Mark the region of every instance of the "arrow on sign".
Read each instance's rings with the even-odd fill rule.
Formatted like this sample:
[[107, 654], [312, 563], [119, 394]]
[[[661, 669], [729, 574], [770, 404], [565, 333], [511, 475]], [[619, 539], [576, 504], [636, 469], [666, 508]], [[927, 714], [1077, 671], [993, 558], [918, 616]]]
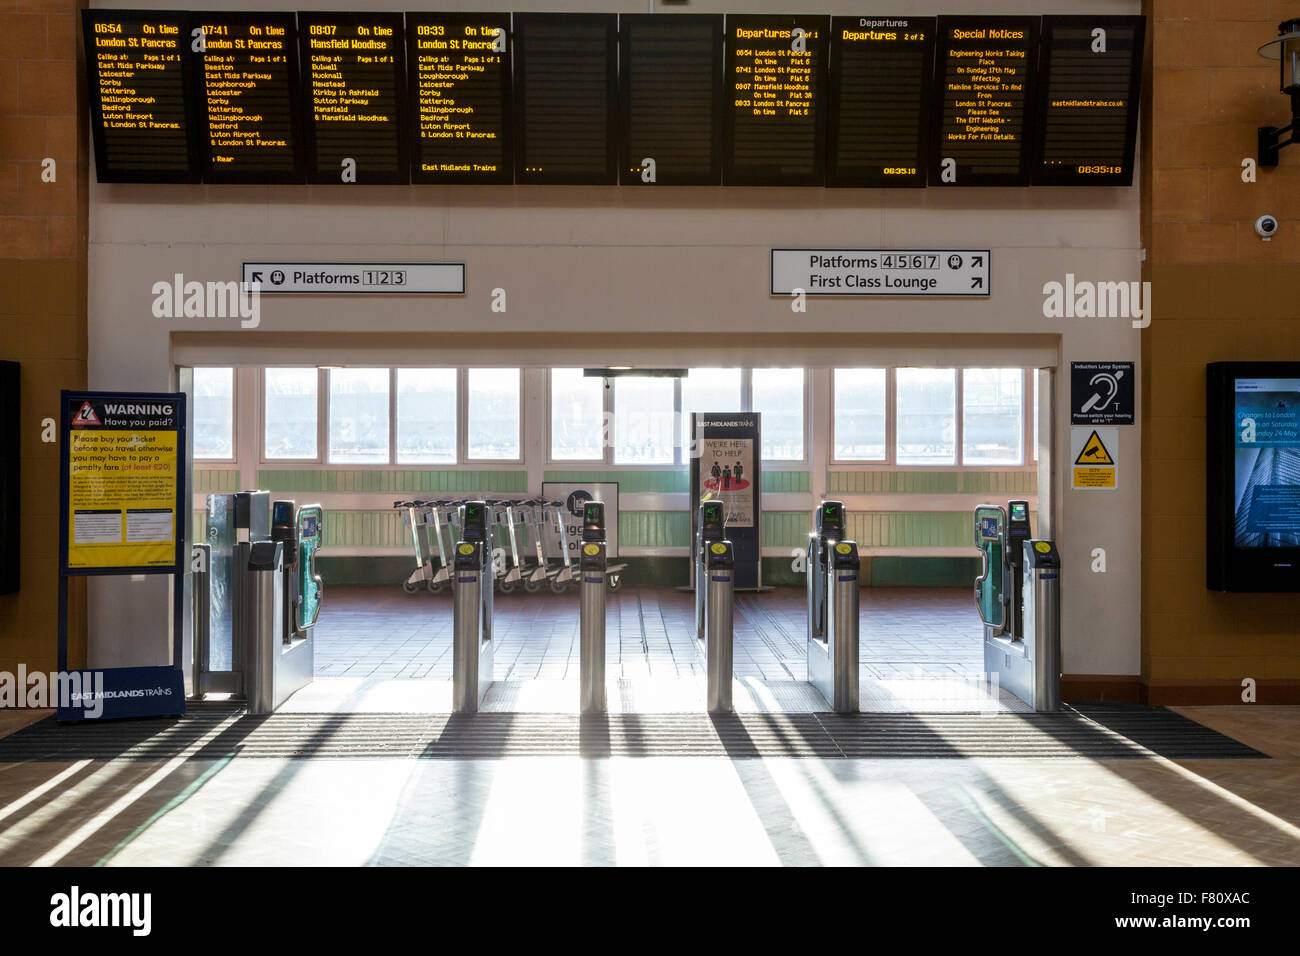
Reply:
[[260, 283], [262, 280], [262, 272], [256, 271], [251, 274], [251, 281]]
[[983, 277], [977, 276], [973, 276], [971, 282], [972, 280], [972, 288], [982, 288], [983, 284]]
[[974, 255], [972, 261], [974, 266], [983, 266], [983, 255]]

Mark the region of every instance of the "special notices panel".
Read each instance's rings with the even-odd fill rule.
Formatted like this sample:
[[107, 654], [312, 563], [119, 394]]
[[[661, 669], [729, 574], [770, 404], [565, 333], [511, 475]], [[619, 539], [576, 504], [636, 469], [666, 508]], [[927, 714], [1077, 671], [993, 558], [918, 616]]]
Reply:
[[412, 135], [411, 180], [417, 183], [509, 184], [514, 181], [511, 139], [510, 23], [509, 14], [410, 13], [406, 17], [409, 90], [408, 124]]
[[1023, 186], [1029, 184], [1030, 148], [1033, 135], [1030, 106], [1037, 58], [1039, 17], [939, 17], [935, 80], [940, 101], [930, 164], [930, 186]]
[[308, 181], [315, 183], [407, 183], [408, 177], [405, 128], [402, 121], [404, 33], [402, 14], [347, 14], [299, 13], [298, 32], [307, 122], [304, 126]]
[[199, 173], [192, 154], [192, 119], [188, 105], [189, 65], [185, 52], [188, 40], [187, 17], [182, 12], [84, 11], [82, 16], [88, 87], [98, 182], [199, 182]]
[[295, 19], [293, 13], [195, 14], [190, 24], [198, 29], [195, 74], [199, 102], [201, 154], [204, 180], [213, 183], [300, 183], [304, 181], [301, 139], [297, 123], [299, 96]]
[[730, 185], [820, 185], [824, 182], [825, 112], [822, 106], [829, 17], [812, 15], [782, 16], [726, 16], [727, 45], [726, 58], [726, 144], [724, 156], [724, 182]]

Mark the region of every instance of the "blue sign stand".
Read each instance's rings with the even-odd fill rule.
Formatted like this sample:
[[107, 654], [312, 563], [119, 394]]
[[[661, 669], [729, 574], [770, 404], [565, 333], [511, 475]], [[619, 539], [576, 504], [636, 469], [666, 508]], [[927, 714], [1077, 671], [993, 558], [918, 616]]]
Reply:
[[[182, 656], [184, 597], [184, 549], [183, 518], [186, 506], [185, 465], [187, 458], [185, 393], [134, 393], [71, 391], [63, 390], [60, 401], [60, 532], [58, 598], [58, 668], [60, 677], [82, 690], [80, 701], [58, 699], [57, 721], [62, 722], [131, 717], [184, 715], [185, 707]], [[69, 535], [70, 441], [71, 423], [87, 402], [95, 406], [104, 401], [125, 404], [171, 404], [177, 438], [176, 506], [173, 534], [175, 540], [174, 557], [172, 564], [137, 567], [69, 568]], [[173, 581], [172, 665], [109, 668], [97, 671], [68, 669], [68, 578], [124, 574], [171, 574]], [[87, 692], [98, 698], [99, 707], [86, 704]], [[99, 710], [98, 717], [91, 717], [88, 710]], [[102, 687], [96, 687], [96, 678], [102, 680]]]

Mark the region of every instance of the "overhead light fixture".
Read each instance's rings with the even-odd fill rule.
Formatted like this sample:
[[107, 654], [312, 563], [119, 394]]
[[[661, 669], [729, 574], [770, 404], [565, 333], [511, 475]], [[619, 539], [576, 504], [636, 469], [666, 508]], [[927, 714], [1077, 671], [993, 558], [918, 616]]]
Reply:
[[653, 368], [622, 366], [601, 368], [583, 368], [584, 377], [616, 378], [621, 377], [677, 378], [687, 378], [690, 370], [683, 368]]
[[[1260, 47], [1258, 52], [1263, 58], [1280, 61], [1280, 91], [1292, 98], [1292, 123], [1284, 127], [1263, 126], [1258, 129], [1258, 164], [1262, 167], [1274, 167], [1278, 166], [1280, 149], [1297, 141], [1296, 132], [1300, 127], [1300, 18], [1293, 18], [1278, 24], [1279, 36]], [[1282, 136], [1289, 134], [1288, 138], [1283, 141]]]

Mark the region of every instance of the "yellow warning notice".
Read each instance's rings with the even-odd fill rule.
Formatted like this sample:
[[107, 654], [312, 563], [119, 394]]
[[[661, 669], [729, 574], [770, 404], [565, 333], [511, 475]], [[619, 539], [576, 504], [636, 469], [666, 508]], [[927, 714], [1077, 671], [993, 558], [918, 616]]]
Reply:
[[1117, 469], [1113, 467], [1074, 467], [1074, 471], [1073, 488], [1098, 489], [1114, 489], [1117, 485]]
[[1095, 429], [1091, 434], [1075, 461], [1075, 465], [1115, 465], [1114, 460]]
[[78, 427], [75, 419], [68, 441], [68, 516], [67, 564], [68, 568], [139, 568], [175, 565], [176, 560], [177, 506], [179, 471], [177, 431], [102, 427], [97, 420], [92, 427]]

